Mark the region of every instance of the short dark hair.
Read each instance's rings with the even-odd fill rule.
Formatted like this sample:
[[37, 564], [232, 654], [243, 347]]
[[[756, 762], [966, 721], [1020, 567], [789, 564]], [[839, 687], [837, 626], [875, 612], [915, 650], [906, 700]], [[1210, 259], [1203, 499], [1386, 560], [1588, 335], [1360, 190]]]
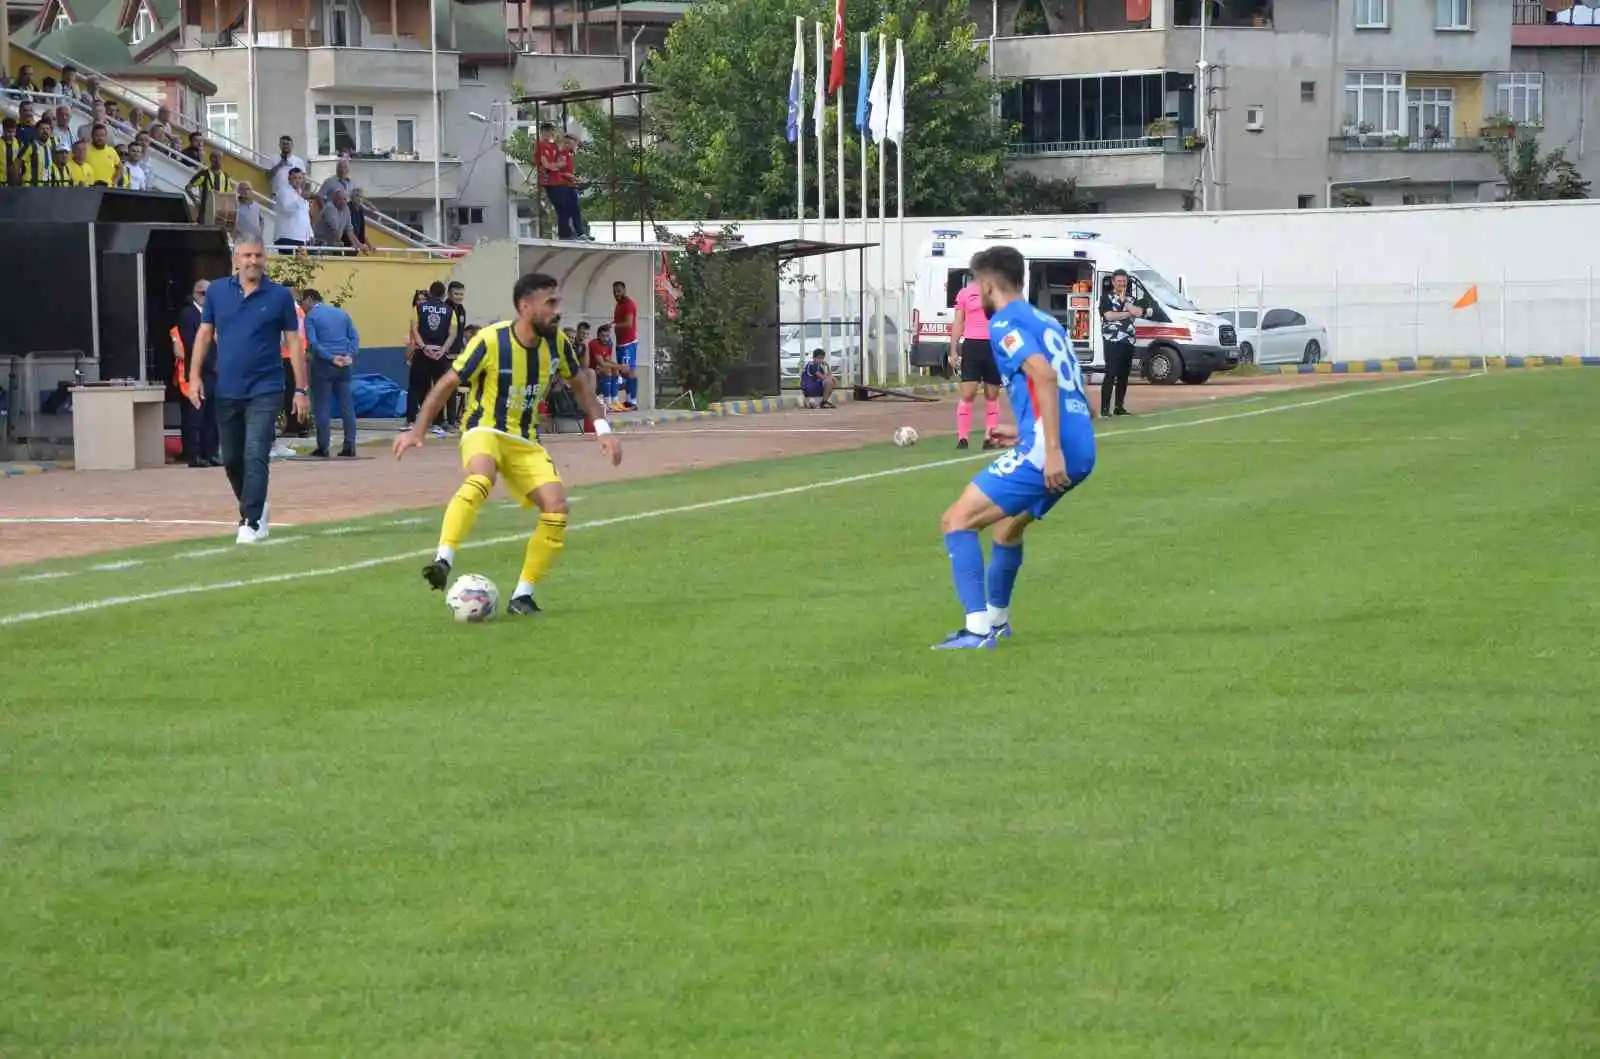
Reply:
[[827, 356], [825, 350], [821, 348], [815, 348], [811, 354], [813, 358], [823, 357]]
[[448, 290], [452, 292], [458, 290], [465, 290], [465, 284], [460, 281], [451, 281], [448, 285]]
[[975, 277], [987, 274], [990, 278], [1000, 282], [1013, 292], [1019, 292], [1024, 284], [1025, 264], [1023, 256], [1016, 248], [1009, 246], [995, 246], [979, 252], [972, 257], [968, 266]]
[[441, 281], [435, 281], [428, 287], [428, 296], [435, 299], [443, 297], [446, 293], [446, 285]]
[[614, 282], [612, 285], [614, 289], [619, 287], [625, 290], [626, 286], [625, 282], [619, 280]]
[[543, 273], [534, 272], [524, 274], [516, 281], [512, 292], [513, 306], [517, 305], [534, 294], [558, 288], [559, 284], [555, 277]]
[[302, 293], [302, 300], [320, 303], [323, 299], [319, 291], [313, 288], [306, 288]]
[[1111, 277], [1113, 280], [1118, 277], [1126, 279], [1130, 278], [1129, 273], [1123, 269], [1117, 269], [1112, 273]]

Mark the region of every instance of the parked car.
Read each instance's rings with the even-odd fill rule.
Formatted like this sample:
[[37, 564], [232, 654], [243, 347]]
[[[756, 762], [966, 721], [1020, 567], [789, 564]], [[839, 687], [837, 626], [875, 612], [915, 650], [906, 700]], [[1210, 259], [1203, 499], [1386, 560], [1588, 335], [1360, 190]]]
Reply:
[[1272, 364], [1315, 364], [1328, 357], [1329, 337], [1326, 328], [1311, 322], [1299, 311], [1284, 306], [1263, 309], [1236, 309], [1223, 311], [1215, 314], [1235, 325], [1241, 363]]
[[[854, 379], [860, 372], [861, 344], [860, 327], [858, 321], [835, 318], [831, 323], [831, 343], [826, 339], [822, 320], [807, 321], [803, 331], [799, 324], [784, 325], [779, 331], [781, 378], [793, 380], [799, 377], [803, 363], [810, 358], [812, 350], [831, 345], [828, 361], [831, 372], [840, 379]], [[893, 322], [887, 322], [885, 330], [888, 349], [898, 351], [898, 335]], [[869, 321], [868, 346], [876, 351], [875, 321]]]

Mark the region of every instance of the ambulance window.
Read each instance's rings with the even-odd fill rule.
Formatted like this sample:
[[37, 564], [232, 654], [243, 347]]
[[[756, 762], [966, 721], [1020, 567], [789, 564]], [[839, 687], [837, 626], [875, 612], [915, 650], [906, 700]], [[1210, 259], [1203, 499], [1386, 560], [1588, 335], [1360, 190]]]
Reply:
[[968, 272], [964, 269], [952, 269], [947, 272], [945, 308], [953, 308], [956, 297], [959, 293], [968, 283]]

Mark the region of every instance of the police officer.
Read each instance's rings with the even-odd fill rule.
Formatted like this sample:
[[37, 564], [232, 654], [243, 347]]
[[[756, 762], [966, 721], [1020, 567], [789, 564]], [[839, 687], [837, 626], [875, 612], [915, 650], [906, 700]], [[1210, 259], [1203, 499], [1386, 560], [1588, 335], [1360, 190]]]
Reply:
[[[429, 288], [427, 297], [418, 303], [412, 324], [411, 345], [416, 351], [412, 360], [409, 381], [419, 409], [428, 392], [449, 369], [449, 357], [459, 331], [456, 311], [446, 298], [446, 284], [436, 280]], [[445, 437], [445, 430], [437, 422], [429, 425], [433, 437]]]

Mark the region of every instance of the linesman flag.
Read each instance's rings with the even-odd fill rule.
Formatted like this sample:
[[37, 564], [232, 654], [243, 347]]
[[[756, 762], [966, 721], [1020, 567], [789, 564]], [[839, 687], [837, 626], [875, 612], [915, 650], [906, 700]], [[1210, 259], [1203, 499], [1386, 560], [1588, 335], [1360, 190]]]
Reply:
[[1474, 284], [1454, 303], [1454, 309], [1461, 309], [1468, 308], [1478, 303], [1479, 298], [1478, 285]]

